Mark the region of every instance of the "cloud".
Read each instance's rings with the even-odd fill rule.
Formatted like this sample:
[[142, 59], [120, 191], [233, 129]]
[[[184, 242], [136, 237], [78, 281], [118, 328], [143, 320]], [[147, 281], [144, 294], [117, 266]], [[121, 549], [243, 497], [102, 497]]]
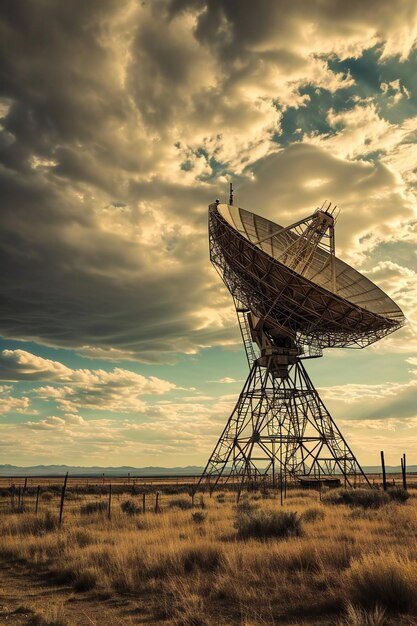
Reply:
[[36, 381], [43, 380], [49, 380], [70, 381], [73, 371], [59, 362], [43, 358], [23, 350], [12, 350], [4, 349], [0, 355], [0, 379], [13, 381], [32, 380]]
[[3, 419], [3, 436], [0, 442], [0, 450], [16, 449], [16, 462], [22, 464], [48, 462], [73, 463], [76, 458], [78, 463], [89, 465], [105, 461], [105, 465], [149, 465], [176, 466], [180, 457], [182, 464], [201, 464], [205, 460], [217, 441], [223, 427], [223, 422], [230, 413], [236, 400], [235, 395], [224, 395], [216, 399], [192, 398], [168, 402], [161, 401], [147, 408], [146, 413], [123, 419], [119, 417], [105, 418], [87, 417], [76, 414], [53, 415], [16, 424]]
[[0, 415], [12, 414], [35, 414], [38, 412], [31, 407], [30, 399], [26, 396], [22, 397], [14, 397], [10, 395], [12, 388], [11, 386], [0, 385]]
[[[413, 47], [417, 34], [415, 23], [417, 10], [413, 1], [403, 2], [397, 0], [392, 3], [373, 0], [364, 5], [358, 0], [346, 4], [341, 0], [326, 0], [320, 3], [307, 1], [289, 6], [286, 2], [261, 1], [256, 6], [248, 0], [235, 4], [220, 0], [214, 3], [200, 2], [197, 28], [197, 35], [200, 40], [216, 49], [225, 63], [250, 57], [251, 53], [265, 54], [275, 52], [282, 64], [295, 64], [292, 57], [296, 55], [302, 57], [319, 52], [334, 53], [340, 56], [353, 56], [378, 43], [383, 47], [385, 56], [397, 54], [404, 58]], [[195, 2], [181, 0], [172, 0], [173, 12], [184, 11], [184, 7], [192, 8]]]
[[353, 409], [353, 414], [351, 418], [351, 426], [358, 422], [364, 422], [378, 420], [391, 420], [391, 424], [404, 425], [411, 423], [417, 426], [417, 411], [416, 407], [417, 397], [417, 378], [412, 378], [404, 383], [388, 383], [371, 385], [367, 384], [347, 384], [319, 389], [324, 400], [335, 413], [337, 417], [343, 417], [342, 411], [345, 415]]
[[380, 384], [349, 384], [333, 386], [319, 389], [322, 398], [336, 423], [346, 437], [349, 444], [361, 463], [379, 465], [379, 456], [380, 450], [385, 450], [388, 464], [399, 465], [399, 458], [405, 451], [410, 459], [415, 457], [414, 443], [417, 433], [417, 383], [416, 372], [412, 372], [412, 376], [405, 383], [387, 382]]
[[54, 400], [60, 408], [70, 414], [75, 413], [80, 407], [93, 409], [122, 412], [137, 411], [143, 412], [147, 404], [138, 396], [164, 394], [176, 388], [173, 383], [153, 376], [148, 377], [120, 368], [115, 368], [111, 371], [80, 369], [71, 369], [56, 361], [42, 358], [22, 350], [4, 350], [0, 355], [0, 380], [39, 381], [51, 381], [60, 385], [48, 385], [37, 388], [33, 393], [39, 398], [46, 401]]
[[252, 167], [253, 179], [241, 185], [239, 192], [253, 210], [285, 225], [303, 217], [320, 207], [325, 199], [330, 199], [342, 209], [336, 228], [337, 251], [345, 260], [359, 264], [364, 261], [364, 254], [372, 250], [383, 241], [392, 241], [395, 234], [394, 228], [399, 228], [414, 217], [414, 206], [407, 194], [403, 182], [396, 177], [394, 173], [381, 163], [348, 160], [334, 155], [320, 146], [300, 142], [282, 150], [279, 154], [267, 157]]

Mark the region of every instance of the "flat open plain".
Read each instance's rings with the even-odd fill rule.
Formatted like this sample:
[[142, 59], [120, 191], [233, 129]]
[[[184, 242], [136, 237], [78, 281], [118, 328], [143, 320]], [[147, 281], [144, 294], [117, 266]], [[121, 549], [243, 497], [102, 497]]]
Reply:
[[243, 494], [237, 507], [235, 491], [219, 490], [211, 496], [196, 494], [194, 503], [179, 479], [159, 484], [158, 511], [156, 507], [156, 487], [113, 481], [109, 515], [109, 485], [83, 481], [69, 483], [64, 504], [61, 529], [58, 525], [61, 485], [43, 484], [39, 492], [38, 511], [35, 515], [37, 487], [28, 483], [22, 504], [16, 481], [14, 493], [3, 483], [0, 501], [0, 624], [47, 626], [130, 625], [134, 624], [192, 626], [230, 625], [263, 626], [268, 624], [362, 626], [417, 625], [417, 490], [410, 488], [407, 501], [400, 489], [387, 496], [380, 490], [354, 492], [360, 495], [353, 504], [339, 504], [342, 492], [289, 489], [282, 506], [279, 492], [253, 490]]

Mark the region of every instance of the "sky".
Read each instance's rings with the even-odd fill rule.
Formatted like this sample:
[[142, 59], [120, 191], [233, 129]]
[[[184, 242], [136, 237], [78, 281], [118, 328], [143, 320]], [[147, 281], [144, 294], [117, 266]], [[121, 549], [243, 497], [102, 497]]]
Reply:
[[285, 226], [311, 213], [327, 199], [342, 209], [336, 227], [337, 254], [377, 283], [401, 306], [409, 322], [402, 330], [363, 350], [330, 350], [306, 365], [326, 404], [362, 464], [377, 465], [383, 448], [387, 464], [398, 464], [403, 451], [416, 464], [417, 410], [417, 206], [417, 3], [413, 0], [294, 0], [196, 0], [70, 0], [16, 0], [0, 4], [0, 463], [160, 466], [204, 465], [231, 411], [248, 372], [231, 298], [208, 259], [207, 206], [217, 198], [227, 202], [229, 180], [233, 180], [236, 204]]

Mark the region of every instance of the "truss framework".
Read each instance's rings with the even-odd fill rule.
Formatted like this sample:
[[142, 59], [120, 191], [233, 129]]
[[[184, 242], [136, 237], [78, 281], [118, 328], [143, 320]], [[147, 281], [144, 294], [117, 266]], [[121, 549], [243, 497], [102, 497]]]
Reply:
[[299, 358], [288, 367], [288, 376], [279, 378], [274, 375], [273, 360], [272, 356], [267, 367], [261, 366], [258, 358], [253, 361], [246, 381], [235, 407], [198, 483], [197, 488], [208, 487], [211, 492], [219, 482], [239, 481], [239, 493], [245, 482], [269, 476], [274, 487], [281, 480], [309, 478], [321, 479], [339, 474], [348, 486], [353, 486], [359, 478], [370, 484], [349, 446], [325, 406]]

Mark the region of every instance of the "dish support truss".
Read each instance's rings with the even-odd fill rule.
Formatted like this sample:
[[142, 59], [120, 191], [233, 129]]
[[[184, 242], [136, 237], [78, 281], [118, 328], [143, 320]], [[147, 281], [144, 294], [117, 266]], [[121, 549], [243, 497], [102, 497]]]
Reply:
[[[337, 476], [344, 479], [346, 485], [355, 486], [359, 478], [369, 485], [368, 480], [354, 455], [312, 383], [300, 358], [290, 354], [285, 349], [279, 354], [271, 354], [266, 360], [261, 358], [253, 359], [250, 352], [248, 358], [251, 368], [239, 398], [199, 481], [196, 489], [205, 487], [212, 491], [219, 482], [223, 484], [229, 482], [237, 483], [239, 496], [244, 483], [268, 478], [273, 488], [289, 480], [313, 479], [318, 481]], [[287, 374], [282, 377], [283, 361], [287, 361]]]

